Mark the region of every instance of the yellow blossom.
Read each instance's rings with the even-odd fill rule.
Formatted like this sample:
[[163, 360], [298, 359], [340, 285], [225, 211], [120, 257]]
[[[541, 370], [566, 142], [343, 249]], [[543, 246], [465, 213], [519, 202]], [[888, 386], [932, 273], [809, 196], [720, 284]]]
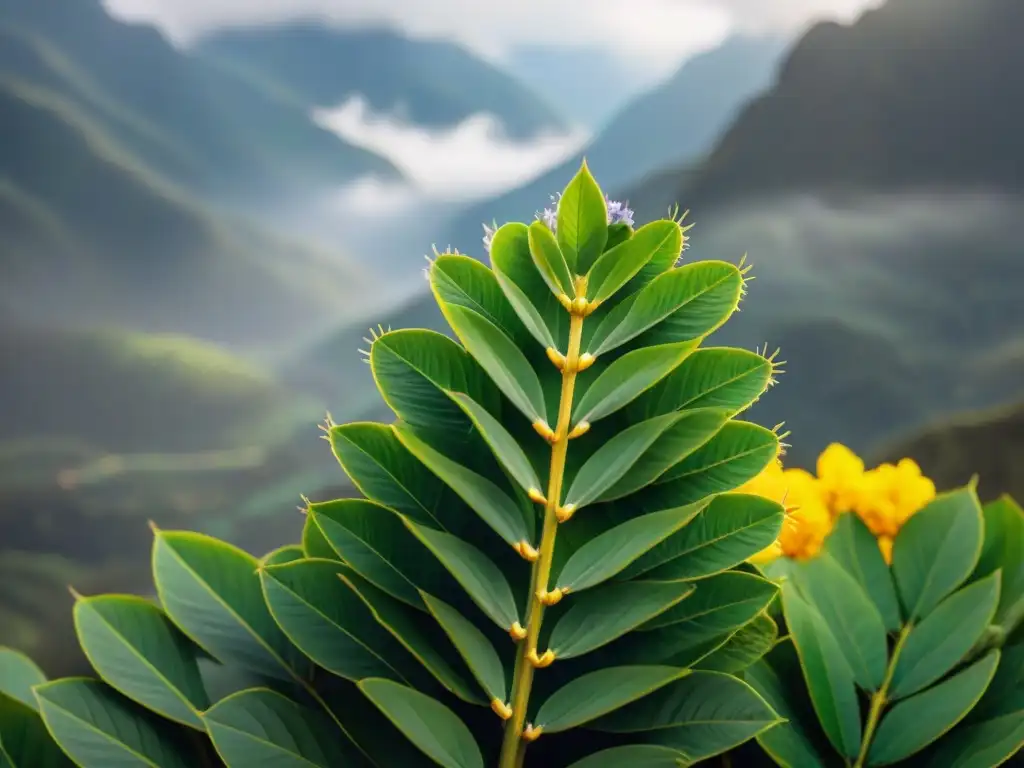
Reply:
[[865, 473], [864, 461], [843, 444], [832, 443], [819, 456], [816, 467], [821, 492], [825, 503], [834, 518], [841, 514], [854, 509], [863, 490]]
[[[864, 489], [855, 506], [855, 511], [879, 540], [887, 562], [891, 560], [891, 543], [907, 519], [923, 507], [935, 497], [936, 489], [933, 481], [923, 476], [919, 467], [913, 460], [904, 457], [897, 464], [885, 463], [865, 473]], [[882, 542], [887, 539], [888, 545]]]
[[780, 556], [796, 559], [808, 559], [818, 554], [832, 527], [832, 519], [822, 500], [817, 480], [813, 475], [801, 469], [784, 469], [777, 459], [757, 476], [739, 488], [739, 492], [759, 495], [783, 504], [786, 512], [780, 533], [776, 541], [751, 558], [751, 562], [766, 563]]

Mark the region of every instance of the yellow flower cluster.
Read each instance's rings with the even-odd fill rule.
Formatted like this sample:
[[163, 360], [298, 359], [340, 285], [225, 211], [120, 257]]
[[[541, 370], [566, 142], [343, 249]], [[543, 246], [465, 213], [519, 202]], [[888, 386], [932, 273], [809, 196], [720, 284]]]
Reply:
[[738, 492], [760, 495], [780, 502], [786, 509], [786, 516], [778, 540], [752, 558], [751, 562], [766, 563], [782, 556], [794, 559], [808, 559], [818, 554], [839, 516], [845, 513], [856, 513], [876, 537], [886, 562], [890, 562], [893, 539], [907, 519], [934, 498], [936, 491], [934, 483], [923, 475], [915, 461], [905, 458], [895, 464], [885, 463], [866, 471], [863, 461], [847, 447], [834, 442], [818, 457], [815, 475], [800, 469], [785, 468], [777, 458], [757, 476], [739, 488]]

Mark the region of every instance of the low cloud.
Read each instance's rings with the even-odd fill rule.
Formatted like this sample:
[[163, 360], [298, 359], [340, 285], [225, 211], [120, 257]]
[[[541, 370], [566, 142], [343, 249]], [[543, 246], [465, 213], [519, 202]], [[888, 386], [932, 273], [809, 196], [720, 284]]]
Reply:
[[345, 188], [338, 196], [338, 202], [364, 214], [393, 212], [421, 202], [462, 204], [499, 194], [523, 184], [570, 157], [583, 147], [589, 136], [583, 131], [538, 136], [526, 142], [511, 141], [505, 134], [499, 121], [490, 115], [478, 114], [451, 128], [431, 129], [413, 125], [393, 115], [373, 113], [362, 97], [354, 97], [338, 108], [313, 112], [313, 120], [348, 142], [370, 150], [389, 159], [406, 177], [406, 183], [385, 182], [374, 178], [364, 178]]

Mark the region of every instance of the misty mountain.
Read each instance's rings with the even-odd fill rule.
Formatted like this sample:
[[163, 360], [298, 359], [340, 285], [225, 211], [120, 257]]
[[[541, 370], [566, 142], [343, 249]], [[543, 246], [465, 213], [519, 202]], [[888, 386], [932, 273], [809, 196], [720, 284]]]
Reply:
[[786, 45], [781, 39], [733, 37], [714, 50], [690, 58], [671, 78], [652, 90], [629, 101], [582, 152], [534, 180], [510, 192], [474, 205], [456, 218], [443, 242], [473, 254], [478, 252], [482, 222], [532, 219], [534, 213], [548, 204], [551, 196], [561, 191], [578, 168], [583, 157], [605, 190], [622, 190], [655, 171], [687, 160], [696, 160], [707, 152], [747, 99], [772, 83], [775, 65]]
[[361, 96], [375, 112], [396, 113], [415, 125], [433, 128], [451, 127], [480, 112], [497, 117], [510, 137], [519, 139], [566, 128], [566, 121], [555, 109], [510, 75], [455, 44], [449, 42], [412, 40], [387, 28], [340, 29], [313, 22], [297, 22], [291, 24], [219, 31], [201, 40], [194, 49], [202, 59], [218, 62], [241, 76], [308, 109], [337, 107], [352, 97]]
[[[746, 106], [697, 173], [679, 177], [673, 197], [695, 209], [783, 192], [818, 191], [836, 193], [858, 190], [890, 191], [954, 188], [1024, 190], [1024, 48], [1020, 44], [1020, 30], [1024, 28], [1024, 5], [1017, 0], [891, 0], [879, 8], [865, 13], [853, 24], [820, 23], [807, 32], [786, 57], [773, 87]], [[644, 213], [655, 214], [673, 200], [651, 198], [634, 194]]]

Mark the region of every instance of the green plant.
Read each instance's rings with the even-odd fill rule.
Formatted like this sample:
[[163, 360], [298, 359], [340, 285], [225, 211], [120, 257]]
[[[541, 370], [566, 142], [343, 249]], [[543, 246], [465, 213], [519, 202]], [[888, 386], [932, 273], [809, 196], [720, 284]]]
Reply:
[[804, 561], [778, 561], [765, 570], [782, 580], [782, 609], [789, 637], [746, 671], [745, 677], [790, 722], [758, 736], [760, 744], [780, 765], [812, 768], [837, 764], [859, 767], [901, 764], [939, 768], [991, 768], [1009, 759], [1024, 746], [1024, 511], [1006, 496], [981, 508], [973, 486], [940, 495], [906, 520], [893, 541], [892, 564], [888, 567], [872, 533], [858, 515], [843, 513], [821, 555]]
[[[629, 209], [608, 202], [584, 165], [551, 211], [529, 226], [513, 222], [487, 234], [492, 267], [460, 254], [439, 254], [429, 268], [430, 286], [460, 343], [438, 333], [404, 329], [375, 336], [367, 356], [380, 392], [397, 417], [395, 424], [326, 424], [326, 439], [363, 498], [307, 503], [302, 543], [274, 551], [259, 561], [223, 542], [196, 533], [155, 531], [152, 567], [159, 603], [120, 594], [79, 598], [74, 609], [78, 638], [100, 679], [40, 682], [25, 664], [11, 663], [33, 686], [35, 697], [8, 695], [22, 734], [49, 735], [75, 762], [88, 768], [121, 765], [191, 766], [220, 761], [230, 766], [442, 765], [451, 768], [553, 766], [683, 765], [724, 752], [778, 723], [778, 714], [737, 674], [771, 648], [778, 630], [765, 611], [779, 590], [744, 562], [777, 539], [785, 511], [775, 500], [729, 492], [759, 473], [780, 451], [776, 431], [735, 419], [773, 383], [774, 362], [750, 351], [698, 346], [738, 308], [747, 270], [718, 260], [678, 265], [686, 232], [675, 217], [633, 229]], [[8, 729], [0, 719], [0, 741], [16, 766]], [[231, 672], [233, 682], [213, 681], [214, 671]]]

